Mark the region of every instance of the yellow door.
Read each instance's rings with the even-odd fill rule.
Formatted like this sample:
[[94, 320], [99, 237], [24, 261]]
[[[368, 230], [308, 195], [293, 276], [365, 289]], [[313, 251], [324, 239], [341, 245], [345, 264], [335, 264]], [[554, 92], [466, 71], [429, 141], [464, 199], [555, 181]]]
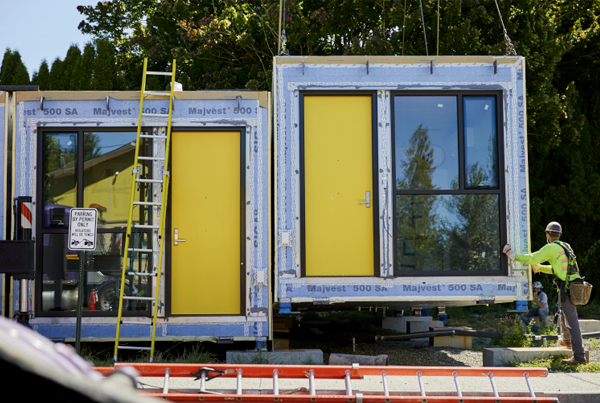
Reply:
[[[372, 96], [330, 96], [304, 95], [304, 145], [305, 261], [305, 272], [307, 276], [374, 276], [373, 182], [372, 141], [373, 137], [372, 118]], [[371, 206], [366, 205], [367, 191], [371, 200]]]
[[[171, 225], [171, 315], [240, 315], [241, 281], [241, 137], [240, 132], [172, 132]], [[180, 241], [175, 245], [175, 229]]]

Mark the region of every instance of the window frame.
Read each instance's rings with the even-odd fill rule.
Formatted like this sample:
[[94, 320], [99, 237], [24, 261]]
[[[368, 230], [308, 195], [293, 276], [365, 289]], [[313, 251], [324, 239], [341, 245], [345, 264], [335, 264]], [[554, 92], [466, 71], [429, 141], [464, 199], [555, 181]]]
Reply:
[[[74, 317], [78, 314], [76, 310], [50, 311], [43, 311], [43, 239], [45, 235], [68, 234], [68, 227], [60, 228], [44, 227], [45, 190], [44, 186], [45, 164], [45, 134], [50, 133], [73, 133], [77, 135], [76, 181], [77, 188], [76, 195], [76, 208], [82, 208], [85, 190], [84, 183], [85, 171], [79, 167], [84, 167], [84, 137], [86, 132], [101, 133], [128, 132], [137, 133], [137, 128], [127, 127], [112, 127], [108, 128], [88, 127], [50, 127], [37, 128], [37, 151], [36, 162], [38, 169], [36, 173], [36, 222], [35, 226], [36, 236], [35, 254], [36, 258], [35, 269], [35, 300], [34, 307], [35, 315], [39, 317]], [[100, 310], [92, 311], [83, 310], [83, 316], [96, 317], [117, 317], [117, 311], [104, 311]], [[127, 228], [126, 224], [121, 227], [104, 228], [98, 227], [97, 234], [122, 234], [124, 239]], [[123, 311], [123, 316], [142, 316], [150, 313], [151, 304], [147, 304], [147, 310]], [[140, 132], [150, 132], [152, 127], [142, 127]], [[152, 238], [152, 231], [145, 231], [151, 240]], [[150, 138], [147, 145], [153, 146]], [[152, 170], [150, 165], [149, 175], [152, 176]]]
[[[478, 271], [414, 271], [399, 270], [397, 255], [397, 242], [398, 230], [397, 225], [396, 196], [401, 195], [452, 195], [475, 194], [497, 194], [499, 198], [499, 223], [500, 245], [505, 244], [507, 239], [506, 216], [506, 196], [504, 172], [504, 132], [503, 94], [502, 90], [450, 90], [410, 91], [392, 91], [390, 100], [391, 120], [392, 167], [393, 183], [393, 235], [394, 277], [425, 277], [444, 276], [448, 277], [465, 276], [508, 276], [508, 261], [501, 256], [500, 263], [500, 270], [492, 272]], [[407, 189], [399, 190], [396, 186], [396, 123], [395, 102], [396, 96], [455, 96], [457, 100], [458, 161], [459, 189]], [[463, 98], [470, 96], [494, 96], [496, 104], [496, 132], [498, 167], [498, 188], [466, 188], [464, 107]]]

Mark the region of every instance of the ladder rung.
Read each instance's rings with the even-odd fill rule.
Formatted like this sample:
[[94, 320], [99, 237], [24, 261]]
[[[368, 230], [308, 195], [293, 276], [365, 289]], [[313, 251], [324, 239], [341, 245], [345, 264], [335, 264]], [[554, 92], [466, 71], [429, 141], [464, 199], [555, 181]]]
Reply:
[[118, 349], [135, 350], [149, 350], [152, 348], [150, 347], [145, 347], [127, 346], [118, 346]]
[[154, 250], [150, 248], [128, 248], [128, 251], [133, 252], [142, 252], [149, 253], [158, 252], [158, 250]]
[[138, 160], [149, 160], [164, 161], [165, 159], [164, 157], [160, 157], [144, 156], [138, 156]]
[[148, 277], [155, 276], [158, 274], [155, 272], [139, 272], [131, 271], [126, 273], [128, 275], [134, 275], [142, 277]]
[[150, 229], [157, 229], [161, 228], [157, 225], [150, 225], [139, 224], [135, 225], [135, 228]]
[[140, 134], [140, 138], [148, 138], [163, 139], [167, 139], [167, 136], [157, 135], [144, 135]]
[[134, 201], [133, 203], [134, 205], [151, 206], [161, 206], [161, 203], [159, 202], [150, 202]]
[[171, 76], [172, 74], [172, 72], [166, 72], [150, 71], [146, 71], [146, 75], [160, 75]]
[[141, 183], [163, 183], [163, 180], [161, 179], [145, 179], [141, 178], [139, 179], [135, 179], [136, 182]]
[[150, 301], [154, 301], [155, 299], [154, 297], [150, 297], [134, 296], [123, 296], [123, 299], [130, 300], [139, 300]]
[[144, 95], [164, 96], [169, 97], [170, 97], [170, 92], [158, 92], [150, 91], [146, 91], [145, 90]]
[[151, 117], [160, 117], [167, 118], [170, 116], [167, 114], [162, 114], [146, 113], [142, 113], [142, 116]]
[[136, 321], [128, 321], [123, 320], [122, 319], [121, 324], [141, 325], [150, 325], [154, 324], [152, 322]]

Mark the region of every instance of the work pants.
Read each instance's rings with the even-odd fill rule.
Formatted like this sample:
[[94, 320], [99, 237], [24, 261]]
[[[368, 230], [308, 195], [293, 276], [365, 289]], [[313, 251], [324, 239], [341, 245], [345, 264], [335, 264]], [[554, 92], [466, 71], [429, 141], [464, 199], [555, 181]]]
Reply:
[[[528, 326], [532, 319], [532, 317], [539, 316], [540, 326], [543, 327], [545, 323], [545, 318], [548, 314], [548, 310], [547, 305], [543, 308], [530, 308], [527, 314], [521, 313], [520, 317], [524, 324]], [[537, 331], [540, 329], [535, 325], [532, 326], [532, 331]]]
[[562, 294], [561, 303], [562, 310], [561, 321], [561, 325], [562, 337], [564, 340], [571, 341], [573, 354], [575, 358], [581, 360], [585, 359], [585, 353], [583, 345], [583, 341], [579, 324], [576, 306], [572, 303], [568, 294]]

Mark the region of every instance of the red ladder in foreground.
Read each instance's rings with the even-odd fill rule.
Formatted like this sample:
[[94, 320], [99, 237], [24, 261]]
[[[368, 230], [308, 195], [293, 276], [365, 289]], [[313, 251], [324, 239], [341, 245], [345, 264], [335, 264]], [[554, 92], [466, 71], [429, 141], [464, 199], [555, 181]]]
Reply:
[[[425, 367], [397, 366], [339, 366], [220, 364], [160, 364], [138, 363], [116, 363], [115, 368], [96, 368], [106, 374], [123, 367], [134, 367], [141, 377], [155, 377], [164, 378], [163, 389], [144, 389], [141, 393], [148, 396], [158, 397], [174, 402], [240, 402], [328, 402], [361, 403], [395, 403], [405, 402], [424, 403], [445, 402], [464, 403], [533, 402], [542, 403], [559, 401], [556, 397], [536, 397], [529, 380], [530, 377], [545, 377], [549, 374], [546, 368]], [[459, 383], [459, 377], [482, 377], [488, 377], [492, 389], [492, 393], [469, 393], [463, 396]], [[457, 392], [449, 393], [440, 392], [427, 394], [423, 385], [423, 377], [453, 377]], [[530, 393], [498, 393], [494, 380], [498, 377], [521, 377], [526, 383]], [[389, 376], [417, 376], [420, 392], [389, 391], [387, 380]], [[364, 376], [379, 376], [382, 380], [383, 390], [379, 392], [369, 392], [360, 393], [352, 389], [351, 380], [364, 378]], [[169, 390], [169, 377], [182, 377], [200, 380], [199, 388], [192, 390]], [[236, 390], [206, 390], [207, 381], [216, 377], [236, 378]], [[316, 390], [315, 379], [334, 379], [345, 380], [345, 391], [327, 390]], [[243, 389], [242, 381], [248, 378], [266, 378], [272, 380], [273, 389]], [[308, 379], [308, 387], [284, 391], [279, 389], [279, 379]]]

